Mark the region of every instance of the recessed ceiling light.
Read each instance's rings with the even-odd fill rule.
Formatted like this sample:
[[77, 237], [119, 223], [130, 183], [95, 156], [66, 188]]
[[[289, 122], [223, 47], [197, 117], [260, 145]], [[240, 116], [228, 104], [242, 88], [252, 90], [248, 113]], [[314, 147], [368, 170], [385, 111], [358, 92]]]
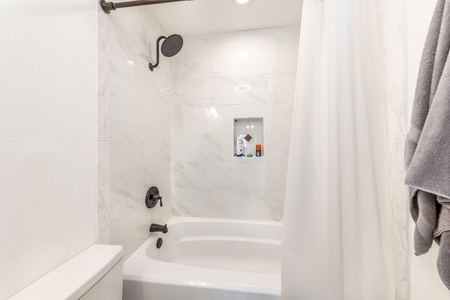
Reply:
[[237, 4], [242, 5], [246, 4], [250, 1], [248, 0], [234, 0]]

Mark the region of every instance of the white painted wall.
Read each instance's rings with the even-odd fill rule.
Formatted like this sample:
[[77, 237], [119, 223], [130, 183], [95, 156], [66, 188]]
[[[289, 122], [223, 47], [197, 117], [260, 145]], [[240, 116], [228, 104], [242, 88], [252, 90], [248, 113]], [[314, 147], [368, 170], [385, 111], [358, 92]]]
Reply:
[[4, 0], [0, 12], [0, 213], [0, 299], [5, 299], [94, 243], [96, 226], [95, 190], [96, 176], [96, 70], [97, 64], [96, 41], [96, 2], [89, 0], [58, 1], [44, 0]]

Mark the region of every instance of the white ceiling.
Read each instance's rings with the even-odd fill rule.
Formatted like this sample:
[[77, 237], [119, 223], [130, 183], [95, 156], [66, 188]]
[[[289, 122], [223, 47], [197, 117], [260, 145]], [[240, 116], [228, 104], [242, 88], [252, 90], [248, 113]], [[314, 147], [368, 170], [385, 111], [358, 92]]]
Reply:
[[192, 36], [237, 31], [254, 29], [296, 25], [300, 24], [302, 5], [302, 0], [250, 0], [249, 4], [245, 5], [239, 5], [235, 4], [234, 0], [194, 0], [192, 1], [186, 1], [154, 5], [150, 6], [159, 20], [170, 34], [177, 33], [186, 36]]

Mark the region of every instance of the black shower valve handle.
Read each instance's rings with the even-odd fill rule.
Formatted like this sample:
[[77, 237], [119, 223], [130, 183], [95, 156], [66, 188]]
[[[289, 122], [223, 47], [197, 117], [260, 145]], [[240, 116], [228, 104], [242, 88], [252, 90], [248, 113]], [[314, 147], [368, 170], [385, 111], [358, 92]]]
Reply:
[[164, 206], [163, 205], [162, 198], [163, 197], [158, 195], [154, 195], [154, 199], [157, 200], [159, 200], [160, 204], [160, 207]]

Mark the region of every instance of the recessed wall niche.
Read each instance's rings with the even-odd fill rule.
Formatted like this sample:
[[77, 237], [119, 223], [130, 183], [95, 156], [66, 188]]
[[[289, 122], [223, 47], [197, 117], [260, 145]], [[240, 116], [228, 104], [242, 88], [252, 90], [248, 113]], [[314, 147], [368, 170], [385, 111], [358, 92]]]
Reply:
[[264, 137], [263, 122], [263, 118], [234, 118], [234, 157], [264, 157]]

